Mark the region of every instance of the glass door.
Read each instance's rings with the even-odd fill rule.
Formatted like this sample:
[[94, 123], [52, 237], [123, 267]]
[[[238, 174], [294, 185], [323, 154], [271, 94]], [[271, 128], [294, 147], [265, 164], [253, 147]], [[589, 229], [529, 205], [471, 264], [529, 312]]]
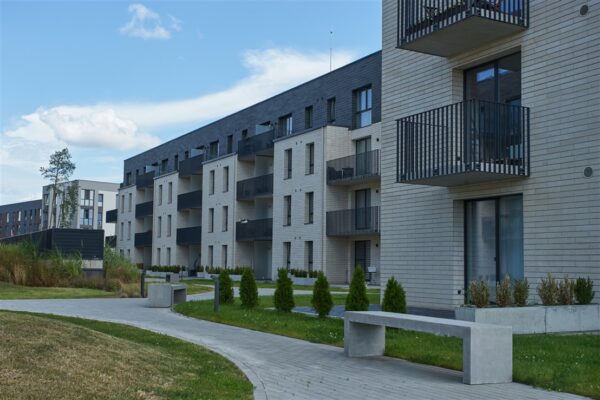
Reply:
[[371, 195], [371, 189], [364, 189], [355, 191], [355, 211], [356, 229], [358, 230], [369, 229], [370, 225], [370, 217]]
[[369, 171], [369, 162], [368, 158], [370, 154], [371, 146], [371, 137], [355, 141], [356, 165], [356, 172], [355, 176], [359, 176], [367, 174]]
[[370, 241], [355, 241], [354, 250], [354, 268], [362, 268], [365, 273], [365, 276], [368, 276], [367, 271], [368, 271], [368, 267], [370, 263]]

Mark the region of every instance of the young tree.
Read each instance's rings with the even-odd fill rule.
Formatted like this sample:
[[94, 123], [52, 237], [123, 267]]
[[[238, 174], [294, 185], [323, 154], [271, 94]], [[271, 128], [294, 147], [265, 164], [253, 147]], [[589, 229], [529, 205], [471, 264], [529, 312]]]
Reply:
[[253, 308], [258, 305], [259, 300], [258, 295], [258, 291], [257, 286], [252, 270], [249, 268], [244, 268], [241, 279], [240, 286], [240, 297], [242, 305], [247, 308]]
[[234, 294], [232, 281], [228, 271], [225, 267], [219, 274], [219, 296], [221, 304], [234, 304]]
[[59, 228], [67, 228], [71, 226], [71, 222], [76, 214], [78, 208], [79, 202], [79, 187], [77, 183], [71, 183], [66, 185], [66, 190], [63, 191], [62, 196], [62, 201], [60, 205], [60, 217]]
[[276, 289], [274, 295], [274, 304], [276, 309], [280, 311], [286, 312], [290, 312], [295, 306], [293, 295], [293, 281], [289, 278], [287, 270], [283, 268], [278, 270], [278, 278], [276, 284]]
[[328, 315], [331, 310], [333, 306], [333, 301], [329, 289], [329, 285], [327, 280], [325, 276], [322, 271], [319, 271], [316, 281], [313, 288], [313, 295], [311, 301], [313, 307], [317, 313], [320, 318], [324, 318]]
[[[57, 227], [58, 221], [56, 219], [56, 215], [53, 215], [56, 209], [57, 198], [60, 194], [63, 199], [61, 207], [65, 204], [65, 196], [63, 196], [63, 186], [69, 179], [76, 167], [74, 163], [71, 160], [71, 156], [68, 148], [64, 148], [64, 149], [57, 151], [50, 156], [48, 167], [40, 167], [40, 172], [43, 178], [50, 180], [50, 186], [52, 190], [52, 196], [50, 205], [49, 220], [49, 224], [48, 228], [52, 228]], [[61, 214], [64, 214], [63, 210], [61, 208]], [[67, 207], [71, 206], [69, 203]]]
[[369, 300], [367, 296], [366, 288], [364, 271], [360, 265], [358, 265], [355, 270], [351, 281], [349, 293], [346, 299], [346, 303], [345, 308], [346, 311], [368, 311], [369, 305]]
[[382, 310], [387, 312], [406, 313], [406, 303], [405, 292], [400, 283], [392, 276], [387, 282], [386, 288], [384, 294], [382, 305]]

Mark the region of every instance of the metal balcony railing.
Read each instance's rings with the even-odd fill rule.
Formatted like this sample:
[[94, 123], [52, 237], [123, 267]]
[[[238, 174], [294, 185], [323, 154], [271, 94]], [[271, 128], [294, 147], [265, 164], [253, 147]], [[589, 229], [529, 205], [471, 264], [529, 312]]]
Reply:
[[273, 193], [273, 173], [244, 180], [237, 182], [237, 192], [236, 196], [237, 200], [252, 200], [258, 197], [272, 197]]
[[137, 189], [142, 189], [148, 187], [152, 187], [154, 182], [155, 173], [157, 173], [155, 171], [152, 171], [142, 174], [136, 176], [136, 185]]
[[106, 222], [109, 223], [117, 223], [118, 211], [117, 209], [112, 209], [114, 210], [108, 210], [106, 213]]
[[244, 159], [264, 152], [274, 147], [273, 143], [274, 135], [274, 129], [266, 132], [243, 139], [238, 142], [238, 157]]
[[186, 193], [178, 195], [178, 202], [177, 207], [178, 211], [189, 209], [202, 208], [202, 190], [197, 190], [195, 191]]
[[153, 213], [153, 201], [148, 201], [150, 202], [141, 203], [136, 205], [135, 213], [135, 217], [137, 218], [141, 218], [147, 216], [151, 216]]
[[380, 206], [349, 209], [344, 210], [332, 211], [326, 213], [326, 232], [328, 236], [346, 236], [369, 235], [379, 234], [380, 230]]
[[266, 218], [268, 219], [250, 220], [244, 220], [236, 223], [236, 241], [267, 241], [272, 240], [272, 232], [273, 218]]
[[178, 228], [176, 234], [176, 241], [177, 245], [184, 245], [201, 244], [201, 236], [202, 230], [201, 226], [194, 226], [196, 227]]
[[529, 175], [530, 143], [529, 129], [530, 121], [530, 110], [526, 107], [475, 100], [468, 100], [406, 117], [397, 120], [397, 178], [398, 182], [451, 186], [507, 177]]
[[202, 174], [202, 166], [205, 159], [204, 154], [200, 154], [193, 157], [180, 161], [178, 166], [179, 172], [180, 177], [188, 177], [194, 174]]
[[365, 180], [380, 176], [380, 150], [372, 150], [370, 151], [328, 161], [327, 164], [327, 178], [328, 184], [334, 184], [355, 183], [356, 181]]
[[152, 230], [144, 232], [138, 233], [136, 233], [134, 239], [134, 246], [137, 247], [151, 247], [152, 245]]

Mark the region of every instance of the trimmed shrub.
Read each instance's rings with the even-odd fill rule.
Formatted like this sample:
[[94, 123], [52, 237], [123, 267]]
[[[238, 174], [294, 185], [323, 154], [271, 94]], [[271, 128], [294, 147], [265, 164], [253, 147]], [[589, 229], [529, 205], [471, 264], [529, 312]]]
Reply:
[[518, 306], [524, 306], [527, 304], [527, 300], [529, 296], [529, 284], [527, 278], [515, 281], [513, 287], [513, 294], [514, 304]]
[[291, 312], [295, 305], [293, 294], [293, 282], [289, 277], [286, 269], [278, 269], [278, 276], [276, 284], [276, 289], [274, 295], [274, 304], [275, 308], [279, 311], [286, 312]]
[[250, 268], [245, 268], [242, 274], [240, 285], [240, 298], [242, 306], [248, 308], [253, 308], [257, 306], [259, 302], [257, 285], [254, 277], [253, 272]]
[[387, 282], [382, 304], [382, 310], [388, 312], [402, 313], [406, 313], [406, 299], [405, 292], [401, 284], [392, 276]]
[[367, 296], [364, 271], [359, 264], [355, 269], [351, 282], [348, 296], [346, 298], [345, 311], [368, 311], [369, 305], [369, 300]]
[[549, 272], [546, 279], [542, 278], [540, 283], [537, 288], [537, 293], [541, 300], [543, 305], [553, 305], [557, 304], [558, 300], [558, 286], [556, 280]]
[[499, 307], [506, 307], [512, 305], [512, 296], [511, 283], [510, 276], [506, 273], [502, 281], [496, 283], [496, 305]]
[[470, 282], [468, 291], [470, 303], [474, 305], [478, 308], [483, 308], [489, 305], [489, 288], [487, 282], [483, 280], [474, 280]]
[[590, 304], [595, 296], [595, 292], [593, 290], [593, 282], [589, 277], [586, 279], [582, 278], [578, 278], [576, 281], [574, 291], [575, 289], [575, 296], [577, 303], [582, 304]]
[[228, 272], [227, 269], [223, 269], [219, 276], [219, 295], [220, 303], [225, 304], [234, 304], [234, 294], [232, 281]]
[[333, 306], [333, 302], [329, 288], [328, 282], [325, 276], [321, 270], [318, 274], [317, 279], [314, 285], [313, 290], [313, 295], [311, 301], [313, 307], [317, 313], [320, 318], [327, 317]]
[[569, 280], [566, 275], [563, 280], [558, 283], [558, 290], [557, 299], [559, 304], [564, 305], [569, 305], [574, 304], [575, 300], [575, 282]]

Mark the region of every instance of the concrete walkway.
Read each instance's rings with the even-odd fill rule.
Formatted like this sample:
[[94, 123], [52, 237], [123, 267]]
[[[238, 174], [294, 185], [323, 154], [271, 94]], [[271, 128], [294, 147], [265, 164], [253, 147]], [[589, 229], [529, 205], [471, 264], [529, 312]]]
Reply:
[[[255, 399], [266, 399], [396, 399], [575, 399], [581, 397], [560, 393], [550, 392], [515, 383], [510, 384], [469, 386], [462, 383], [461, 373], [434, 367], [420, 365], [385, 357], [362, 359], [351, 359], [344, 356], [341, 348], [311, 343], [299, 340], [188, 318], [166, 309], [148, 309], [146, 299], [82, 299], [78, 300], [22, 300], [0, 301], [0, 309], [48, 313], [122, 323], [180, 338], [206, 347], [232, 360], [248, 377], [255, 386]], [[198, 299], [211, 298], [212, 292], [188, 297]], [[272, 290], [264, 289], [262, 295]]]

